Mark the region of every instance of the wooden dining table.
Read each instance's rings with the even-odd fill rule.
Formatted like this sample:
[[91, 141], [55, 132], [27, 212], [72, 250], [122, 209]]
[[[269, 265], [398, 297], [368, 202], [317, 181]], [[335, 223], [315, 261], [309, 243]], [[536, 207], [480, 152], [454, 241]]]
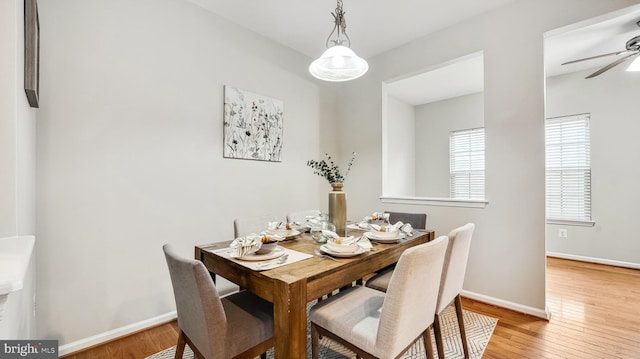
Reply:
[[[307, 303], [338, 289], [350, 286], [355, 282], [378, 270], [397, 262], [403, 251], [408, 248], [433, 240], [434, 232], [430, 230], [414, 230], [413, 235], [391, 244], [372, 244], [373, 249], [355, 257], [331, 259], [319, 256], [314, 252], [321, 246], [314, 241], [309, 234], [304, 233], [292, 240], [284, 241], [278, 245], [296, 251], [312, 254], [310, 258], [268, 270], [259, 271], [248, 268], [231, 259], [213, 253], [213, 251], [229, 247], [231, 241], [227, 241], [195, 246], [195, 258], [203, 262], [209, 271], [230, 281], [268, 301], [273, 303], [274, 317], [275, 358], [289, 359], [306, 358]], [[363, 230], [347, 229], [347, 235], [362, 236]]]

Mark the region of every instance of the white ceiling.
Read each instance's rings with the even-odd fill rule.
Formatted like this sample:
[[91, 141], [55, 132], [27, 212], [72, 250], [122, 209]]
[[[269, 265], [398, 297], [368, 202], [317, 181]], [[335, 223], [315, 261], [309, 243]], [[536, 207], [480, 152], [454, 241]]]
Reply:
[[[366, 59], [409, 42], [433, 32], [449, 27], [490, 10], [519, 0], [393, 0], [345, 0], [343, 5], [347, 26], [347, 32], [352, 42], [352, 49], [360, 56]], [[331, 14], [336, 8], [336, 0], [186, 0], [288, 47], [292, 48], [312, 58], [318, 57], [324, 50], [326, 38], [333, 28], [333, 18]], [[640, 28], [634, 24], [640, 19], [640, 5], [559, 29], [547, 34], [545, 41], [545, 67], [547, 76], [593, 68], [594, 71], [617, 59], [615, 56], [564, 66], [559, 65], [567, 61], [622, 50], [629, 38], [640, 35]], [[398, 98], [402, 99], [400, 93], [423, 93], [426, 97], [422, 99], [407, 95], [406, 102], [416, 103], [446, 98], [441, 94], [431, 93], [421, 81], [405, 79], [392, 88]], [[476, 76], [458, 76], [460, 90], [449, 88], [449, 92], [472, 93], [479, 86], [478, 82], [469, 81], [472, 77], [482, 81]], [[422, 78], [441, 75], [445, 67], [430, 75], [422, 74]], [[624, 64], [608, 71], [624, 71]], [[463, 62], [455, 65], [474, 67]], [[402, 83], [410, 87], [400, 89]], [[460, 67], [456, 73], [462, 74]]]
[[386, 93], [408, 104], [415, 106], [460, 96], [481, 92], [484, 90], [484, 63], [482, 54], [478, 53], [466, 57], [462, 59], [457, 59], [438, 68], [427, 71], [420, 74], [390, 83], [386, 85]]
[[[546, 75], [551, 76], [590, 69], [597, 70], [625, 55], [610, 56], [562, 66], [561, 64], [568, 61], [625, 50], [625, 44], [631, 38], [640, 35], [640, 28], [635, 23], [640, 20], [640, 5], [625, 10], [605, 15], [550, 32], [545, 39], [545, 61]], [[630, 62], [628, 61], [608, 71], [624, 71]], [[607, 76], [606, 72], [598, 76]]]
[[[347, 27], [346, 31], [352, 42], [351, 48], [360, 56], [366, 59], [419, 38], [425, 35], [458, 23], [492, 9], [517, 0], [358, 0], [343, 0], [343, 7]], [[187, 0], [240, 25], [313, 58], [318, 57], [325, 49], [325, 41], [334, 27], [332, 12], [336, 9], [337, 0]]]

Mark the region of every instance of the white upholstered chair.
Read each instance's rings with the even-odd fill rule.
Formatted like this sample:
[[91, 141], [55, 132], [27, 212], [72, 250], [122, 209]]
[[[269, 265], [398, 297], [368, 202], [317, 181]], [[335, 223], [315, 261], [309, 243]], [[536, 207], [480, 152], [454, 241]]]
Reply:
[[259, 355], [266, 359], [265, 352], [273, 346], [273, 311], [272, 304], [246, 291], [241, 292], [221, 299], [209, 274], [202, 262], [178, 256], [170, 245], [164, 244], [163, 249], [169, 270], [176, 304], [178, 324], [180, 331], [176, 351], [175, 358], [181, 358], [186, 344], [192, 349], [196, 358], [218, 359], [239, 358], [253, 358]]
[[443, 344], [439, 316], [453, 301], [455, 307], [465, 358], [469, 358], [469, 352], [463, 318], [463, 314], [460, 296], [463, 286], [470, 247], [472, 237], [475, 226], [472, 222], [451, 231], [448, 235], [449, 239], [449, 244], [447, 250], [440, 287], [434, 323], [434, 331], [439, 357], [444, 359]]
[[416, 340], [423, 338], [430, 359], [433, 353], [429, 331], [434, 319], [438, 291], [448, 240], [447, 236], [441, 236], [433, 241], [410, 248], [404, 251], [399, 260], [390, 282], [387, 293], [360, 286], [347, 289], [316, 305], [311, 309], [310, 316], [312, 335], [312, 359], [318, 359], [319, 335], [326, 336], [341, 343], [354, 352], [361, 358], [397, 358], [407, 350]]
[[322, 211], [315, 209], [312, 210], [296, 211], [288, 213], [287, 216], [287, 222], [290, 223], [297, 222], [302, 224], [306, 222], [308, 216], [309, 217], [316, 217], [320, 215]]
[[[427, 216], [425, 213], [416, 213], [394, 212], [385, 211], [389, 214], [389, 223], [394, 224], [400, 221], [411, 224], [412, 227], [416, 229], [425, 229]], [[377, 290], [386, 291], [392, 273], [395, 267], [395, 263], [380, 270], [369, 279], [366, 284], [369, 287]]]
[[[460, 294], [462, 290], [472, 235], [475, 225], [470, 223], [451, 231], [448, 235], [449, 241], [442, 273], [442, 278], [439, 291], [435, 319], [433, 324], [439, 357], [444, 358], [443, 346], [439, 315], [453, 302], [455, 306], [456, 312], [465, 358], [469, 358], [469, 354], [465, 328], [462, 313]], [[377, 290], [386, 291], [388, 287], [393, 271], [389, 271], [373, 277], [366, 283], [366, 285]]]
[[268, 222], [278, 222], [284, 220], [280, 217], [275, 215], [264, 215], [262, 216], [257, 216], [238, 218], [234, 219], [234, 234], [236, 238], [247, 235], [253, 233], [259, 233], [268, 229]]

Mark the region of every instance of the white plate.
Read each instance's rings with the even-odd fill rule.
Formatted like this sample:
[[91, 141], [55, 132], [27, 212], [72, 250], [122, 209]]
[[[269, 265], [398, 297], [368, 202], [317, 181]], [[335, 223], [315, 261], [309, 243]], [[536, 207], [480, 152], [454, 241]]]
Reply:
[[329, 255], [336, 257], [344, 257], [344, 258], [356, 256], [366, 252], [367, 250], [360, 247], [354, 252], [351, 253], [335, 252], [330, 249], [325, 245], [323, 245], [319, 247], [321, 251]]
[[267, 230], [266, 233], [272, 235], [277, 235], [282, 237], [286, 239], [290, 239], [295, 237], [301, 234], [301, 232], [297, 230], [293, 229], [289, 230], [285, 229], [278, 229], [276, 230]]
[[375, 242], [380, 243], [395, 243], [399, 240], [404, 238], [405, 237], [404, 233], [400, 232], [399, 231], [398, 236], [397, 236], [393, 238], [381, 238], [377, 237], [374, 233], [370, 232], [365, 232], [364, 235], [365, 236], [369, 239]]
[[277, 258], [281, 256], [285, 253], [285, 249], [283, 247], [277, 246], [272, 252], [264, 254], [260, 254], [250, 253], [242, 257], [239, 257], [235, 254], [231, 254], [230, 257], [236, 259], [240, 260], [253, 261], [260, 261], [273, 259]]

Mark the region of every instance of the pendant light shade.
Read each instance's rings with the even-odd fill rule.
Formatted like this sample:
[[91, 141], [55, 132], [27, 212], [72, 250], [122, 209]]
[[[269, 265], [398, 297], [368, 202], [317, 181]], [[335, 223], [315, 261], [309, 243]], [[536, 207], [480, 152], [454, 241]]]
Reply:
[[357, 56], [350, 48], [340, 45], [336, 45], [328, 49], [317, 59], [309, 66], [309, 72], [315, 77], [322, 80], [335, 82], [346, 81], [358, 78], [366, 73], [368, 69], [368, 63], [363, 59]]
[[626, 70], [626, 71], [635, 72], [640, 72], [640, 54], [639, 54], [628, 67]]
[[[346, 32], [346, 23], [342, 6], [342, 0], [338, 0], [336, 9], [333, 15], [335, 22], [334, 28], [326, 42], [327, 50], [309, 66], [309, 72], [315, 77], [321, 80], [334, 82], [347, 81], [355, 79], [365, 74], [368, 70], [368, 65], [365, 60], [356, 55], [354, 51], [350, 49], [351, 42]], [[331, 37], [335, 34], [335, 38]], [[332, 41], [333, 45], [329, 45]]]

